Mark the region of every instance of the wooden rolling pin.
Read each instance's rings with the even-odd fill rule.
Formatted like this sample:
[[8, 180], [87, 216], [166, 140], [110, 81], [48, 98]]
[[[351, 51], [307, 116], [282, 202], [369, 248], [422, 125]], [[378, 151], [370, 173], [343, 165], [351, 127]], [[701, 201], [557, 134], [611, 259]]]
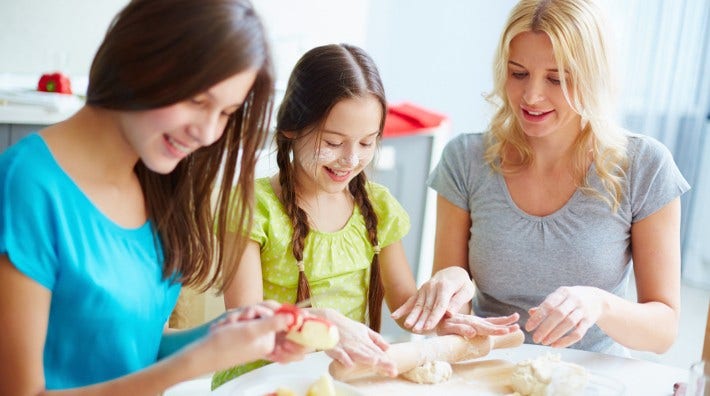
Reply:
[[[438, 336], [416, 341], [392, 344], [386, 353], [396, 365], [398, 372], [403, 373], [430, 361], [444, 361], [452, 363], [473, 359], [487, 355], [493, 349], [510, 348], [520, 346], [524, 340], [524, 335], [520, 329], [515, 332], [499, 336], [478, 336], [468, 339], [455, 335]], [[348, 381], [379, 374], [371, 366], [357, 366], [349, 368], [334, 360], [329, 364], [329, 371], [333, 378], [342, 381]]]

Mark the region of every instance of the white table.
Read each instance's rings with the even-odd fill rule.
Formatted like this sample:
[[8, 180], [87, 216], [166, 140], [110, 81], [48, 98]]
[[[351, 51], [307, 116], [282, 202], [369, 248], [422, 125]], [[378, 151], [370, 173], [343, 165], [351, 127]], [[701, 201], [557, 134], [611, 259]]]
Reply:
[[[594, 373], [618, 380], [626, 386], [626, 396], [670, 396], [673, 392], [673, 384], [677, 382], [688, 382], [688, 370], [637, 359], [616, 357], [609, 355], [569, 349], [555, 349], [543, 346], [525, 344], [517, 348], [494, 350], [488, 355], [475, 360], [504, 360], [514, 363], [521, 360], [539, 357], [551, 353], [559, 354], [563, 361], [579, 364]], [[278, 385], [278, 379], [283, 376], [316, 378], [326, 372], [331, 359], [322, 352], [307, 355], [303, 361], [286, 364], [271, 364], [232, 380], [213, 392], [209, 393], [209, 377], [183, 383], [166, 392], [165, 396], [199, 395], [226, 396], [243, 395], [242, 390], [260, 383]], [[451, 393], [445, 396], [456, 396]]]

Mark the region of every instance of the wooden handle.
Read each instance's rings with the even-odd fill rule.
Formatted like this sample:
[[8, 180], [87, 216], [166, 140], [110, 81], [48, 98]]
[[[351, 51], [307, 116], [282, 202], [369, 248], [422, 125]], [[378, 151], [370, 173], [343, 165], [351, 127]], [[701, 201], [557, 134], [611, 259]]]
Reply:
[[523, 344], [525, 337], [521, 329], [517, 331], [503, 335], [497, 336], [492, 336], [492, 345], [491, 349], [501, 349], [512, 348], [517, 347]]
[[[516, 347], [523, 343], [524, 336], [521, 330], [501, 336], [478, 336], [468, 339], [455, 335], [433, 337], [418, 341], [400, 343], [391, 345], [386, 353], [395, 364], [399, 373], [408, 371], [429, 361], [444, 361], [452, 363], [485, 356], [493, 349]], [[372, 366], [357, 366], [349, 368], [334, 360], [329, 367], [329, 371], [333, 378], [342, 381], [353, 380], [377, 374]]]

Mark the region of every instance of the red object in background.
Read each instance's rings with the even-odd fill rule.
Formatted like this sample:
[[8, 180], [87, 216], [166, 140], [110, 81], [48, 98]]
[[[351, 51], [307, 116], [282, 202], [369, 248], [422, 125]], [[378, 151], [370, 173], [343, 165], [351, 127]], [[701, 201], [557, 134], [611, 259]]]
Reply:
[[72, 94], [71, 88], [70, 79], [65, 75], [59, 72], [54, 72], [56, 73], [43, 74], [40, 79], [38, 83], [37, 90], [45, 92], [52, 92], [66, 94]]
[[419, 130], [438, 127], [442, 122], [449, 117], [420, 107], [410, 103], [405, 102], [400, 104], [388, 106], [388, 113], [385, 120], [383, 135], [388, 137], [409, 135], [415, 133]]

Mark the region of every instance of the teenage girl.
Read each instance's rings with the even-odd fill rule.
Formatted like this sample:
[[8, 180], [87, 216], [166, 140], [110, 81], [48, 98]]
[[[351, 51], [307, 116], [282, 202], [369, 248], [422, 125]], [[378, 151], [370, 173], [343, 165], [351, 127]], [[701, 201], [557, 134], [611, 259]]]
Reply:
[[[217, 249], [224, 237], [224, 228], [213, 234], [215, 217], [224, 221], [234, 172], [227, 172], [215, 216], [210, 205], [210, 193], [222, 160], [228, 170], [240, 166], [240, 198], [248, 202], [253, 193], [254, 154], [263, 141], [270, 112], [273, 82], [270, 57], [263, 28], [251, 5], [245, 0], [133, 0], [115, 17], [91, 65], [86, 105], [68, 119], [24, 138], [0, 155], [0, 316], [4, 318], [0, 343], [0, 395], [155, 395], [178, 382], [261, 357], [283, 362], [302, 357], [301, 347], [282, 340], [283, 331], [290, 323], [289, 315], [274, 315], [278, 303], [266, 302], [231, 311], [214, 323], [179, 333], [164, 329], [182, 285], [212, 285], [222, 273], [229, 274], [231, 260]], [[249, 223], [249, 206], [230, 217], [237, 225]], [[237, 247], [244, 244], [238, 235], [230, 238]]]

